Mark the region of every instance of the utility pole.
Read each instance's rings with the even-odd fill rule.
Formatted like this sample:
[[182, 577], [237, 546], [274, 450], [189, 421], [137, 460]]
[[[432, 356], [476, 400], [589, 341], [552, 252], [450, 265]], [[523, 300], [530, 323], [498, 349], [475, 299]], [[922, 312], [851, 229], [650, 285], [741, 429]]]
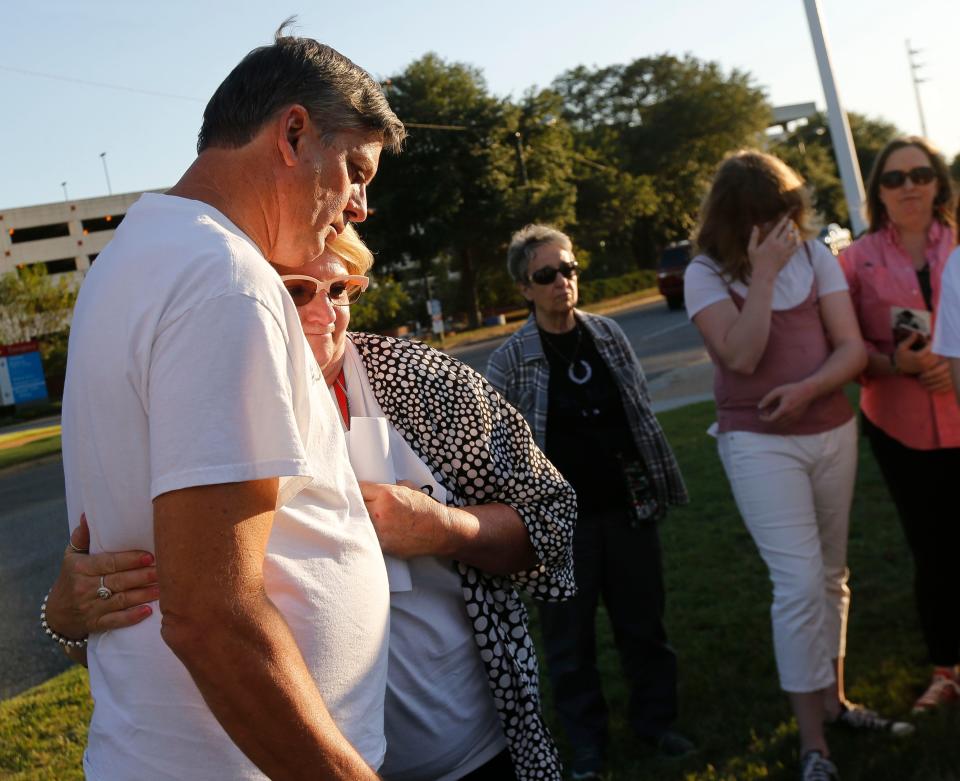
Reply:
[[107, 186], [108, 190], [108, 195], [112, 195], [112, 191], [110, 179], [107, 166], [106, 158], [107, 152], [101, 152], [100, 157], [102, 162]]
[[922, 50], [911, 48], [909, 39], [906, 39], [906, 46], [908, 59], [920, 123], [921, 131], [921, 135], [926, 138], [927, 132], [919, 88], [919, 84], [923, 83], [927, 80], [918, 76], [918, 72], [924, 65], [914, 60], [915, 55], [921, 54]]
[[841, 105], [833, 73], [827, 44], [821, 21], [818, 0], [804, 0], [805, 7], [827, 107], [828, 124], [842, 182], [852, 230], [856, 237], [867, 228], [863, 212], [864, 192], [860, 168], [858, 164], [847, 117]]

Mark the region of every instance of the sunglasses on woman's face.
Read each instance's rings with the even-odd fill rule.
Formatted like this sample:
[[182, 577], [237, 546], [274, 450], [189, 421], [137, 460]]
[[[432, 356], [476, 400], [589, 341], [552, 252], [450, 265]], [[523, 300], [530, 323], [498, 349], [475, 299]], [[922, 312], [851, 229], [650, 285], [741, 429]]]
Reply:
[[534, 283], [540, 285], [548, 285], [554, 282], [558, 273], [563, 275], [568, 280], [575, 278], [578, 273], [578, 264], [575, 262], [562, 262], [559, 267], [545, 266], [530, 274], [529, 275], [529, 280]]
[[351, 275], [337, 278], [325, 282], [306, 275], [282, 275], [281, 279], [286, 289], [298, 308], [306, 306], [322, 291], [326, 293], [331, 303], [336, 306], [348, 306], [355, 302], [368, 287], [369, 281], [367, 277], [359, 275]]
[[896, 170], [892, 170], [882, 173], [879, 179], [881, 186], [890, 189], [896, 189], [902, 187], [908, 178], [914, 185], [923, 185], [931, 183], [936, 178], [936, 174], [933, 168], [928, 166], [919, 166], [908, 171]]

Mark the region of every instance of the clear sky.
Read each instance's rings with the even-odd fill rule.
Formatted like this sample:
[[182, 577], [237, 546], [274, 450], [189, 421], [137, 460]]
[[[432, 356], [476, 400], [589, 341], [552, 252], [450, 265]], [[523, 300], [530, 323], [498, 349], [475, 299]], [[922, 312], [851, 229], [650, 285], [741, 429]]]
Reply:
[[[258, 2], [251, 0], [166, 0], [149, 4], [135, 0], [0, 0], [0, 209], [62, 200], [64, 180], [71, 199], [104, 195], [107, 188], [100, 155], [104, 151], [114, 193], [170, 186], [191, 161], [203, 106], [220, 81], [249, 49], [268, 42], [283, 17], [298, 14], [298, 32], [329, 43], [382, 79], [428, 51], [482, 68], [493, 93], [518, 95], [532, 85], [545, 86], [566, 69], [580, 64], [605, 65], [659, 53], [688, 54], [750, 72], [774, 104], [814, 101], [822, 107], [824, 103], [802, 0], [485, 0], [408, 0], [388, 3]], [[960, 55], [956, 43], [960, 29], [960, 2], [951, 0], [821, 0], [823, 19], [841, 97], [847, 109], [890, 120], [909, 133], [920, 130], [904, 42], [924, 50], [921, 93], [930, 137], [951, 157], [960, 150]]]

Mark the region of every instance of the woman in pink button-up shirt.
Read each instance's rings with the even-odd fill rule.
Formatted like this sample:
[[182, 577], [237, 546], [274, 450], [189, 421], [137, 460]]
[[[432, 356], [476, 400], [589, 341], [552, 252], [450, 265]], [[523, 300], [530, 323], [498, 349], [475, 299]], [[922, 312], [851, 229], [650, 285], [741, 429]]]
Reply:
[[841, 259], [870, 359], [862, 381], [861, 409], [864, 429], [893, 499], [914, 558], [916, 598], [923, 632], [934, 671], [931, 684], [914, 706], [914, 713], [926, 712], [944, 703], [960, 700], [960, 612], [960, 570], [955, 564], [960, 545], [960, 524], [957, 520], [955, 482], [960, 472], [960, 413], [947, 361], [931, 351], [931, 336], [899, 330], [894, 334], [892, 309], [905, 308], [926, 313], [932, 327], [938, 315], [941, 277], [947, 259], [956, 242], [949, 173], [944, 160], [924, 138], [908, 137], [891, 141], [878, 157], [868, 183], [867, 205], [870, 229], [843, 253]]

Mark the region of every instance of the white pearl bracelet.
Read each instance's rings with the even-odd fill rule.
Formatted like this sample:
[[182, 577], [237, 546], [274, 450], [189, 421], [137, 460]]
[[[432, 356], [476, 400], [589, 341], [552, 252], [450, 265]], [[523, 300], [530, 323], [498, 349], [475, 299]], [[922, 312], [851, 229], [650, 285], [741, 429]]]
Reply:
[[45, 634], [62, 647], [66, 649], [81, 649], [86, 647], [88, 642], [88, 638], [84, 638], [79, 640], [73, 640], [63, 637], [52, 630], [49, 626], [46, 619], [46, 607], [50, 594], [49, 590], [42, 602], [40, 612], [40, 624]]

